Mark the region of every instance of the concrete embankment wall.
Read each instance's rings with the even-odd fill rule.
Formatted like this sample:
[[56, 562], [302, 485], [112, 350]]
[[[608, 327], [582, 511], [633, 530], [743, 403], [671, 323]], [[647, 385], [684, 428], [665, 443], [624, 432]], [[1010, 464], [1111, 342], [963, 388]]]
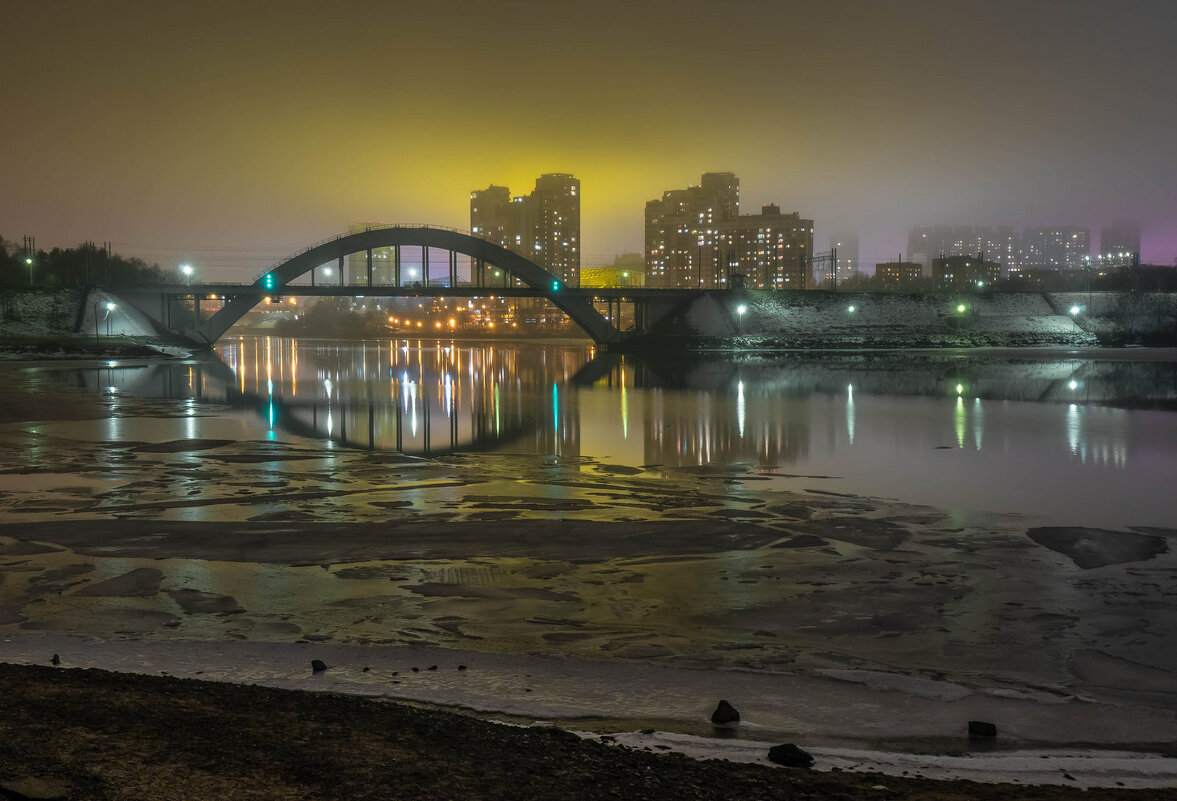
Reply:
[[961, 293], [773, 292], [710, 292], [688, 304], [662, 313], [646, 335], [626, 344], [633, 348], [672, 346], [701, 348], [946, 347], [1128, 344], [1177, 345], [1177, 293]]
[[[730, 291], [705, 293], [687, 304], [669, 300], [664, 308], [651, 302], [653, 322], [648, 335], [629, 342], [617, 349], [696, 348], [864, 348], [1130, 344], [1177, 346], [1177, 293], [935, 293], [921, 294], [809, 291], [802, 292]], [[68, 339], [95, 335], [105, 336], [154, 341], [167, 338], [143, 313], [124, 300], [96, 291], [11, 288], [0, 290], [0, 339]], [[108, 299], [118, 304], [118, 310], [108, 316], [103, 305]]]
[[[148, 341], [167, 339], [144, 313], [126, 301], [101, 289], [88, 290], [84, 289], [11, 288], [0, 290], [0, 339], [9, 341], [40, 340], [69, 341], [75, 339], [91, 340], [96, 336]], [[111, 312], [106, 307], [107, 301], [116, 304]]]

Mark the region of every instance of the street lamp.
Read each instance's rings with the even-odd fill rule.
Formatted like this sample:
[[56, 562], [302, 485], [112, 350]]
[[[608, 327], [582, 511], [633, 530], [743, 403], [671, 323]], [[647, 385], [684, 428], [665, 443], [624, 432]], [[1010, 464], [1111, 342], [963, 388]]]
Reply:
[[29, 279], [30, 287], [33, 283], [33, 257], [26, 257], [25, 262], [28, 267]]
[[106, 311], [106, 319], [108, 326], [108, 337], [110, 337], [111, 331], [111, 313], [117, 309], [117, 305], [109, 300], [104, 303], [94, 302], [94, 315], [95, 337], [96, 345], [100, 344], [100, 322], [98, 316], [98, 311], [100, 304]]
[[747, 306], [744, 304], [739, 304], [735, 309], [737, 316], [737, 334], [741, 333], [740, 332], [740, 322], [743, 316], [747, 311]]
[[179, 267], [181, 271], [185, 276], [189, 287], [191, 283], [191, 276], [193, 275], [194, 269], [191, 264], [184, 264]]

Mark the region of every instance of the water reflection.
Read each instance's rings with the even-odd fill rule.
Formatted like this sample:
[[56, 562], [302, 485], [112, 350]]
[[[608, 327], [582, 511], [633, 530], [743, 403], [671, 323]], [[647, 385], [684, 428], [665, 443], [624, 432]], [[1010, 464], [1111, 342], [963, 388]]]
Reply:
[[[822, 355], [773, 360], [767, 358], [648, 360], [598, 353], [586, 346], [473, 346], [450, 342], [394, 340], [371, 343], [330, 343], [263, 337], [229, 340], [214, 356], [194, 363], [126, 366], [115, 363], [73, 372], [74, 382], [109, 393], [115, 411], [119, 394], [184, 399], [185, 436], [196, 437], [194, 418], [199, 402], [209, 401], [254, 411], [271, 440], [283, 432], [359, 448], [421, 454], [511, 450], [572, 459], [584, 455], [630, 465], [692, 466], [746, 462], [771, 472], [784, 465], [815, 461], [813, 431], [825, 430], [824, 454], [885, 447], [906, 451], [943, 447], [980, 452], [991, 444], [1005, 454], [1031, 447], [1062, 452], [1081, 464], [1125, 468], [1136, 437], [1129, 412], [1104, 405], [1177, 407], [1177, 372], [1172, 362], [1108, 362], [1078, 358], [1022, 360], [947, 355]], [[1042, 417], [1062, 419], [1061, 441], [1032, 421]], [[118, 415], [107, 421], [107, 439], [118, 440]], [[945, 442], [939, 420], [947, 421], [951, 445]]]

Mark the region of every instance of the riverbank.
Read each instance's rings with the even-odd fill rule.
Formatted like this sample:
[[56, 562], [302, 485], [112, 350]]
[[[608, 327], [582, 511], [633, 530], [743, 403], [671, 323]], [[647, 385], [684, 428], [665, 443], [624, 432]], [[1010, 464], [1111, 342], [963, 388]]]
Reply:
[[[746, 801], [834, 798], [851, 801], [903, 798], [918, 801], [1025, 799], [1049, 801], [1074, 797], [1074, 787], [947, 782], [845, 771], [821, 772], [715, 760], [698, 760], [662, 751], [661, 744], [632, 748], [611, 744], [608, 738], [582, 738], [551, 727], [507, 726], [463, 715], [343, 696], [164, 677], [0, 664], [0, 789], [38, 781], [45, 797], [80, 799], [291, 799], [484, 799], [517, 798], [686, 800], [728, 798]], [[1169, 790], [1089, 789], [1084, 798], [1156, 801], [1169, 797]]]

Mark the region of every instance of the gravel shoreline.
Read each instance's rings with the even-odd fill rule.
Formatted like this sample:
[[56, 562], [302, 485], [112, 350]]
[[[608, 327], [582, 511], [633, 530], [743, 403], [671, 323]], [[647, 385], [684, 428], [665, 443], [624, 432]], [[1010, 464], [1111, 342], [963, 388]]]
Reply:
[[[32, 779], [70, 799], [363, 799], [668, 799], [839, 799], [843, 801], [901, 798], [923, 801], [1074, 798], [1076, 789], [1056, 786], [1024, 786], [937, 781], [855, 773], [823, 773], [655, 753], [607, 744], [548, 727], [509, 727], [468, 716], [346, 696], [100, 671], [0, 664], [0, 787]], [[1084, 798], [1150, 801], [1171, 797], [1171, 790], [1087, 790]], [[0, 797], [19, 798], [17, 794], [0, 789]]]

